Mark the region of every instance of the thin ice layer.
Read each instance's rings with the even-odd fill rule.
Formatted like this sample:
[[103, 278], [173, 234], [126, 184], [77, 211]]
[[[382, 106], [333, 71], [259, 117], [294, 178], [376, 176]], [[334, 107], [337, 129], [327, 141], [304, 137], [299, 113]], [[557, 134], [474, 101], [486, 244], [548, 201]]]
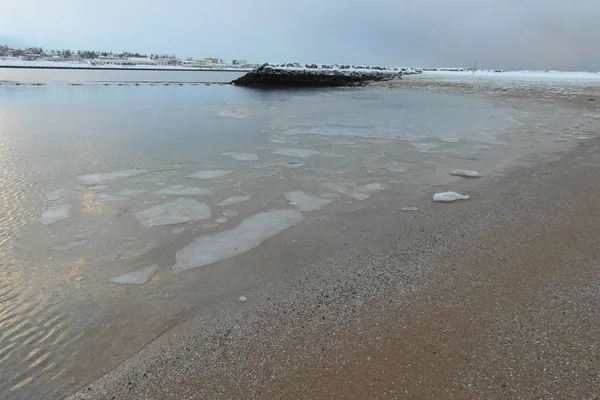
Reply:
[[226, 199], [219, 203], [218, 202], [218, 206], [226, 206], [233, 205], [245, 202], [249, 200], [251, 196], [245, 195], [241, 195], [243, 196], [233, 196]]
[[160, 190], [155, 193], [163, 195], [185, 196], [208, 195], [215, 193], [212, 190], [194, 187], [190, 187], [181, 185], [175, 185]]
[[288, 156], [293, 157], [306, 158], [319, 154], [319, 152], [314, 150], [304, 149], [282, 148], [283, 149], [278, 149], [273, 152], [273, 154], [277, 155]]
[[71, 216], [71, 205], [67, 204], [62, 204], [51, 208], [47, 210], [41, 215], [40, 222], [45, 225], [49, 225], [68, 218]]
[[211, 217], [211, 211], [209, 206], [194, 199], [186, 198], [181, 198], [175, 201], [158, 205], [141, 212], [136, 213], [136, 216], [144, 226], [150, 227], [154, 226], [171, 225], [206, 219]]
[[187, 176], [187, 178], [204, 179], [208, 180], [220, 178], [231, 173], [233, 171], [227, 170], [203, 170]]
[[257, 246], [265, 240], [292, 226], [303, 219], [302, 215], [299, 211], [288, 209], [263, 212], [248, 218], [235, 228], [221, 232], [211, 236], [202, 236], [178, 252], [176, 257], [175, 272], [203, 266], [241, 254]]
[[139, 169], [141, 170], [135, 169], [131, 170], [127, 170], [105, 173], [92, 174], [80, 176], [78, 179], [82, 182], [89, 184], [95, 184], [104, 182], [120, 178], [125, 178], [138, 176], [143, 175], [148, 173], [148, 170]]
[[142, 285], [150, 281], [156, 272], [158, 267], [157, 265], [149, 265], [151, 266], [144, 267], [128, 273], [123, 274], [109, 280], [108, 282], [111, 283], [125, 285]]
[[327, 205], [333, 202], [333, 200], [308, 195], [301, 191], [298, 190], [294, 191], [286, 192], [285, 196], [291, 204], [302, 211], [307, 212], [318, 210]]

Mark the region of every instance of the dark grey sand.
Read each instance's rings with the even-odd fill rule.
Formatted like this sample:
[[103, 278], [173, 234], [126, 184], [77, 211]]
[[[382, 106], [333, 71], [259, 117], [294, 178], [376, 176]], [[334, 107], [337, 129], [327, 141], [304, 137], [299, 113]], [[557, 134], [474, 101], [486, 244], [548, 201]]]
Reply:
[[[591, 139], [566, 152], [529, 157], [477, 180], [465, 179], [449, 188], [435, 188], [417, 195], [419, 211], [402, 211], [407, 199], [378, 204], [376, 208], [310, 221], [310, 228], [294, 227], [239, 258], [235, 273], [246, 283], [216, 298], [183, 324], [171, 329], [113, 371], [73, 395], [71, 399], [93, 399], [378, 398], [594, 399], [600, 392], [600, 139]], [[471, 200], [447, 204], [431, 203], [431, 194], [446, 189], [471, 194]], [[598, 109], [585, 96], [554, 96], [553, 100], [586, 112]], [[526, 98], [536, 93], [511, 93]], [[208, 270], [206, 279], [215, 279]]]

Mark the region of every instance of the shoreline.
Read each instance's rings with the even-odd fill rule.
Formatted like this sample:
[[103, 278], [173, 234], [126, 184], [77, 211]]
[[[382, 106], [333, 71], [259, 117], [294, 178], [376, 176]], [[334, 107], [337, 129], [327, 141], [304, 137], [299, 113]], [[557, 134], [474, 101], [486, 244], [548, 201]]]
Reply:
[[[251, 284], [216, 297], [189, 320], [163, 334], [131, 358], [70, 398], [77, 399], [132, 398], [295, 398], [321, 396], [350, 398], [418, 396], [441, 399], [453, 394], [468, 398], [566, 395], [580, 397], [597, 384], [597, 375], [585, 375], [590, 348], [582, 345], [576, 350], [561, 346], [578, 342], [589, 345], [591, 338], [583, 332], [561, 339], [560, 327], [581, 325], [593, 333], [598, 323], [584, 319], [598, 301], [597, 250], [593, 246], [600, 232], [592, 223], [600, 211], [595, 200], [600, 190], [597, 174], [600, 141], [595, 138], [563, 152], [527, 157], [477, 180], [460, 180], [450, 186], [474, 194], [468, 202], [443, 205], [428, 202], [436, 187], [418, 195], [422, 209], [416, 214], [403, 212], [397, 204], [382, 203], [349, 217], [343, 213], [311, 222], [311, 231], [322, 231], [323, 241], [298, 227], [284, 232], [243, 257], [251, 276], [260, 271], [262, 277]], [[554, 375], [542, 373], [541, 367], [558, 373], [565, 356], [582, 379], [564, 376], [559, 387], [552, 383]], [[538, 352], [528, 338], [538, 338], [546, 328], [544, 362], [535, 362]], [[591, 106], [586, 99], [553, 98], [577, 107]], [[570, 295], [579, 306], [565, 317], [559, 312], [574, 306]], [[534, 371], [536, 386], [521, 378]], [[506, 337], [518, 345], [511, 347], [498, 339]], [[486, 364], [486, 356], [491, 354], [496, 366]], [[519, 325], [513, 322], [514, 315], [521, 316]], [[238, 302], [238, 296], [247, 297], [248, 302]], [[563, 301], [552, 301], [561, 292]], [[484, 386], [489, 377], [495, 385]], [[333, 232], [329, 226], [345, 227]], [[520, 363], [510, 366], [515, 356]]]
[[237, 73], [252, 71], [249, 69], [223, 69], [195, 68], [197, 69], [189, 68], [152, 68], [130, 67], [100, 67], [92, 66], [88, 67], [60, 66], [18, 66], [0, 65], [0, 69], [35, 69], [58, 70], [99, 70], [132, 71], [147, 71], [190, 72], [239, 72]]

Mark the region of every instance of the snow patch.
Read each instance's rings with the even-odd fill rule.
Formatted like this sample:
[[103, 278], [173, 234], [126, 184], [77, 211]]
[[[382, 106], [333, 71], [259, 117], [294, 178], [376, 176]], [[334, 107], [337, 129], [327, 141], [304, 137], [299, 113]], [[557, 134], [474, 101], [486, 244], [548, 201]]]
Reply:
[[180, 271], [203, 266], [232, 257], [250, 250], [269, 238], [292, 226], [303, 219], [302, 214], [296, 210], [276, 210], [257, 214], [246, 219], [235, 228], [221, 232], [211, 236], [202, 236], [181, 250], [177, 252], [174, 270]]

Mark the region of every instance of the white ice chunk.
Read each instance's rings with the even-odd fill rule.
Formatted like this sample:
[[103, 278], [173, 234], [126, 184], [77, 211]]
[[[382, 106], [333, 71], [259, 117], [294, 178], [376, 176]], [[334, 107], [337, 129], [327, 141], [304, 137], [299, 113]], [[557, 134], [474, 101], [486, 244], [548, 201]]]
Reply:
[[233, 171], [227, 170], [203, 170], [187, 176], [187, 178], [192, 178], [209, 180], [214, 179], [220, 178], [231, 173]]
[[148, 171], [143, 169], [139, 170], [136, 169], [132, 170], [127, 170], [114, 172], [94, 174], [80, 176], [78, 179], [83, 182], [89, 184], [93, 184], [100, 183], [120, 178], [125, 178], [138, 176], [143, 175], [148, 173]]
[[71, 204], [62, 204], [51, 208], [47, 210], [41, 215], [40, 222], [45, 225], [49, 225], [68, 218], [71, 216]]
[[228, 220], [228, 218], [226, 217], [221, 217], [215, 220], [215, 222], [219, 224], [222, 224], [227, 222]]
[[457, 169], [450, 172], [450, 175], [465, 177], [477, 178], [481, 176], [477, 171]]
[[99, 194], [93, 199], [98, 202], [103, 202], [120, 201], [131, 200], [131, 198], [110, 194]]
[[239, 212], [238, 212], [231, 210], [225, 210], [222, 214], [226, 217], [230, 218], [235, 217], [239, 215]]
[[154, 275], [158, 269], [158, 265], [149, 265], [151, 266], [144, 267], [128, 273], [123, 274], [109, 280], [108, 282], [111, 283], [125, 285], [142, 285], [148, 283]]
[[402, 207], [401, 210], [404, 211], [417, 211], [419, 210], [418, 207], [409, 206], [407, 207]]
[[206, 219], [211, 217], [211, 211], [209, 206], [194, 199], [186, 198], [181, 198], [175, 201], [158, 205], [141, 212], [136, 213], [136, 216], [144, 226], [150, 227], [154, 226], [171, 225]]
[[469, 195], [464, 195], [454, 192], [450, 191], [448, 192], [436, 193], [433, 197], [433, 201], [440, 202], [451, 202], [457, 200], [465, 200], [469, 199]]
[[177, 227], [179, 228], [175, 228], [170, 232], [173, 234], [177, 235], [182, 233], [185, 232], [185, 228], [181, 227]]
[[278, 149], [273, 152], [273, 154], [293, 157], [306, 158], [319, 154], [319, 152], [314, 150], [304, 149], [282, 148], [283, 149]]
[[365, 200], [369, 198], [369, 194], [360, 192], [352, 188], [347, 187], [340, 184], [333, 183], [328, 181], [328, 183], [321, 184], [325, 187], [350, 197], [354, 198], [358, 200]]
[[230, 157], [236, 160], [241, 161], [255, 161], [259, 160], [259, 156], [255, 154], [249, 153], [232, 153], [234, 154], [230, 154]]
[[210, 264], [246, 252], [257, 246], [268, 238], [273, 236], [292, 226], [303, 219], [302, 215], [298, 210], [278, 210], [259, 213], [246, 219], [235, 228], [221, 232], [211, 236], [202, 236], [181, 250], [177, 252], [174, 270], [181, 271]]
[[212, 190], [200, 188], [184, 186], [182, 185], [175, 185], [160, 190], [155, 193], [163, 195], [188, 196], [207, 195], [211, 195], [214, 193]]
[[218, 206], [226, 206], [233, 205], [245, 202], [249, 200], [251, 196], [245, 195], [241, 196], [233, 196], [226, 199], [219, 203], [218, 202]]
[[251, 115], [252, 114], [243, 114], [239, 112], [235, 111], [221, 111], [215, 115], [217, 116], [215, 117], [222, 118], [243, 119], [244, 119]]
[[286, 192], [285, 196], [290, 203], [302, 211], [307, 212], [321, 209], [324, 206], [333, 202], [333, 200], [307, 195], [301, 191], [298, 190], [294, 191]]

